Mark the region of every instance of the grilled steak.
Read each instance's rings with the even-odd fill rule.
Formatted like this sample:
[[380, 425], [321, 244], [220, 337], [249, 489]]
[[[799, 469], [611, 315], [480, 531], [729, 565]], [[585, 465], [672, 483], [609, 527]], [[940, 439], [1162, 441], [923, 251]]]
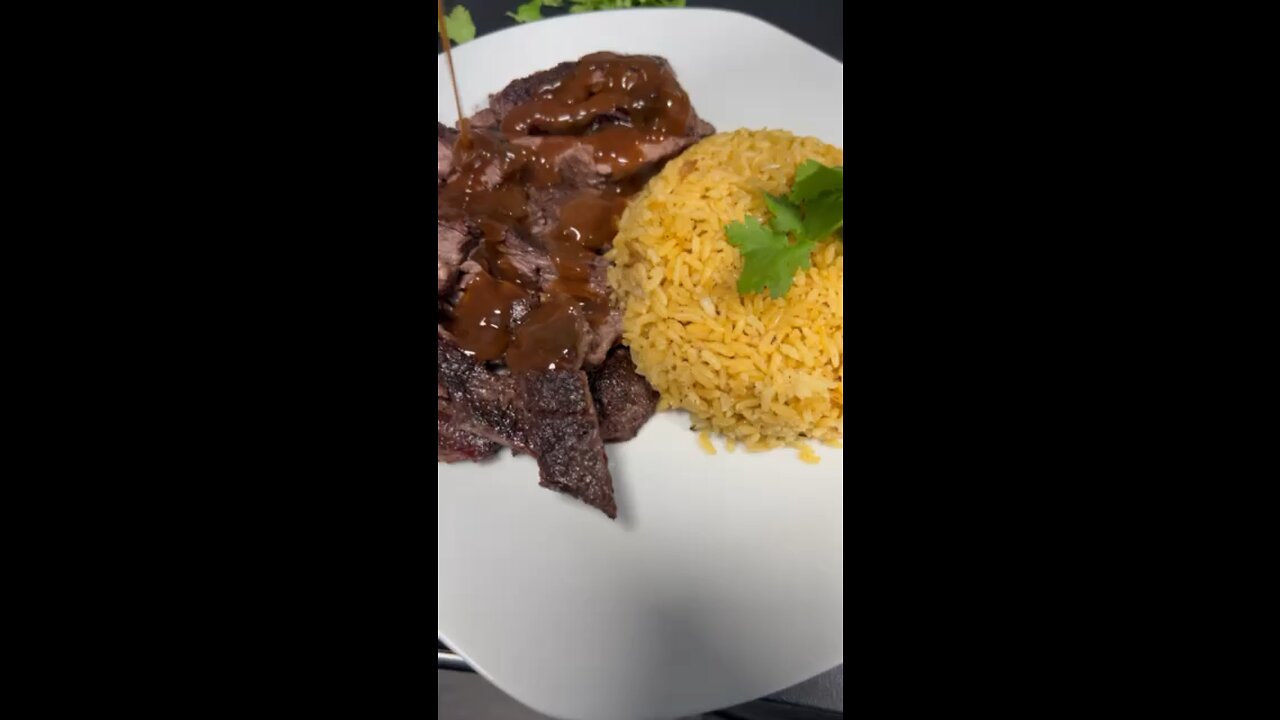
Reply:
[[510, 83], [501, 91], [490, 97], [490, 107], [498, 122], [511, 110], [534, 99], [545, 90], [556, 86], [575, 72], [578, 62], [563, 62], [550, 69], [538, 72]]
[[[514, 109], [545, 96], [559, 87], [576, 79], [589, 88], [603, 86], [605, 73], [591, 66], [590, 59], [608, 54], [598, 53], [585, 57], [577, 62], [567, 62], [514, 81], [490, 98], [490, 107], [498, 125], [502, 125]], [[612, 125], [623, 125], [632, 123], [633, 110], [622, 104], [597, 104], [590, 113], [579, 120], [579, 130], [588, 132]], [[661, 72], [675, 74], [664, 58], [656, 56], [612, 56], [633, 66], [637, 75], [643, 64], [652, 64]], [[684, 136], [700, 138], [714, 133], [714, 127], [702, 120], [692, 110]]]
[[656, 408], [657, 393], [635, 369], [628, 351], [620, 346], [622, 311], [610, 304], [606, 259], [627, 197], [640, 189], [666, 162], [715, 129], [697, 116], [667, 61], [657, 57], [595, 53], [516, 80], [490, 97], [489, 106], [470, 119], [468, 139], [438, 122], [438, 308], [444, 327], [438, 327], [438, 460], [444, 462], [484, 459], [503, 446], [537, 458], [541, 485], [572, 495], [615, 518], [616, 510], [604, 443], [632, 439]]
[[637, 372], [627, 347], [617, 347], [604, 363], [590, 374], [590, 385], [598, 416], [602, 438], [607, 442], [618, 442], [632, 439], [655, 412], [659, 393]]
[[527, 239], [512, 229], [506, 227], [500, 238], [489, 241], [487, 245], [477, 250], [489, 253], [489, 265], [497, 265], [499, 277], [514, 281], [527, 287], [540, 288], [548, 287], [556, 275], [556, 267], [547, 249], [534, 239]]
[[599, 509], [611, 518], [617, 517], [611, 478], [586, 374], [581, 371], [520, 372], [517, 382], [519, 401], [527, 427], [530, 449], [537, 459], [541, 485], [573, 496]]
[[444, 295], [452, 289], [459, 267], [477, 241], [470, 235], [465, 224], [457, 220], [438, 221], [438, 297]]
[[617, 516], [610, 476], [597, 417], [586, 374], [580, 371], [564, 370], [500, 374], [469, 358], [450, 338], [438, 331], [438, 459], [447, 462], [488, 457], [496, 452], [500, 444], [534, 455], [540, 468], [540, 484], [581, 499], [611, 517]]
[[453, 167], [453, 147], [458, 134], [455, 130], [449, 128], [438, 122], [437, 146], [438, 154], [438, 186], [443, 183]]
[[528, 445], [516, 408], [516, 386], [514, 378], [510, 374], [497, 372], [472, 359], [445, 333], [438, 329], [438, 386], [444, 388], [447, 398], [438, 399], [438, 412], [443, 411], [447, 413], [453, 426], [477, 436], [509, 447], [527, 449]]
[[622, 333], [622, 310], [616, 307], [610, 307], [607, 315], [602, 322], [592, 328], [592, 336], [584, 358], [584, 364], [588, 367], [595, 367], [604, 362], [610, 350], [620, 340]]
[[478, 461], [495, 455], [502, 446], [465, 430], [453, 423], [447, 408], [441, 409], [438, 402], [438, 462]]

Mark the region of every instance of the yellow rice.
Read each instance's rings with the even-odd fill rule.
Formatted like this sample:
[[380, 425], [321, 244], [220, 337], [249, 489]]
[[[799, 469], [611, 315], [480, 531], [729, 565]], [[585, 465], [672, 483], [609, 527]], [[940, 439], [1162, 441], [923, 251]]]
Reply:
[[735, 286], [742, 267], [741, 255], [725, 238], [725, 225], [750, 214], [763, 220], [768, 217], [762, 193], [785, 194], [801, 162], [812, 158], [828, 165], [843, 165], [843, 150], [814, 139], [783, 132], [741, 130], [709, 137], [666, 166], [629, 205], [621, 218], [608, 279], [624, 309], [624, 337], [639, 370], [661, 394], [661, 408], [679, 407], [690, 411], [697, 429], [716, 431], [754, 451], [784, 445], [796, 447], [807, 462], [818, 460], [802, 441], [805, 437], [836, 445], [843, 439], [843, 242], [820, 242], [809, 270], [798, 272], [787, 295], [774, 300], [767, 292], [740, 297]]

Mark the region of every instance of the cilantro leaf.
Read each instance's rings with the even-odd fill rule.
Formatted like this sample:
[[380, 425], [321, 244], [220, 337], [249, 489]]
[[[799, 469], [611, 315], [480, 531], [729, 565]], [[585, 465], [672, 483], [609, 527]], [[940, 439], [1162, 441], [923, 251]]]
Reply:
[[543, 0], [528, 0], [530, 1], [518, 6], [515, 13], [507, 12], [506, 15], [512, 18], [519, 23], [524, 23], [542, 19], [541, 8], [543, 4]]
[[568, 12], [573, 13], [580, 13], [601, 10], [635, 7], [685, 7], [685, 0], [570, 0], [574, 3]]
[[810, 254], [820, 240], [837, 238], [843, 243], [843, 167], [827, 167], [814, 160], [806, 160], [798, 169], [789, 194], [785, 198], [765, 193], [764, 200], [772, 216], [767, 225], [748, 215], [742, 222], [726, 225], [727, 240], [743, 254], [743, 268], [738, 281], [739, 294], [759, 293], [767, 286], [774, 299], [788, 292], [796, 271], [811, 267]]
[[463, 5], [455, 5], [450, 13], [445, 16], [445, 24], [449, 39], [458, 44], [474, 39], [476, 34], [476, 29], [469, 12]]
[[796, 175], [789, 198], [795, 203], [800, 204], [815, 198], [829, 191], [838, 190], [843, 194], [843, 167], [827, 167], [814, 160], [806, 160], [797, 170]]
[[741, 223], [732, 223], [726, 226], [728, 241], [740, 250], [744, 258], [743, 269], [737, 284], [738, 293], [745, 294], [762, 291], [767, 286], [772, 297], [779, 298], [789, 290], [796, 270], [810, 268], [810, 255], [815, 244], [812, 240], [801, 240], [791, 243], [785, 233], [777, 232], [763, 225], [756, 218], [748, 216]]
[[792, 202], [802, 205], [804, 210], [804, 225], [803, 234], [807, 239], [818, 240], [828, 237], [837, 229], [843, 226], [843, 167], [826, 167], [815, 160], [807, 160], [798, 168], [789, 197]]
[[515, 13], [508, 12], [505, 14], [520, 23], [524, 23], [543, 19], [541, 12], [542, 6], [553, 7], [561, 7], [564, 0], [528, 0], [530, 1], [518, 6]]
[[[570, 13], [581, 13], [594, 11], [635, 7], [682, 7], [686, 6], [686, 0], [569, 0], [573, 3], [569, 9]], [[565, 0], [531, 0], [518, 6], [515, 12], [507, 12], [507, 16], [511, 17], [519, 23], [523, 23], [543, 19], [541, 12], [541, 7], [562, 7]]]
[[843, 226], [844, 204], [843, 190], [825, 192], [807, 202], [804, 207], [803, 236], [808, 239], [815, 240], [820, 240], [832, 235], [839, 228]]
[[776, 243], [775, 234], [761, 224], [759, 220], [751, 216], [746, 216], [742, 222], [732, 223], [726, 226], [726, 231], [730, 244], [738, 248], [744, 254], [771, 247]]
[[774, 217], [770, 224], [775, 231], [782, 233], [794, 232], [799, 234], [803, 228], [803, 223], [800, 208], [786, 199], [766, 193], [765, 202]]
[[574, 3], [568, 12], [573, 13], [582, 13], [605, 9], [612, 9], [630, 7], [630, 0], [570, 0]]

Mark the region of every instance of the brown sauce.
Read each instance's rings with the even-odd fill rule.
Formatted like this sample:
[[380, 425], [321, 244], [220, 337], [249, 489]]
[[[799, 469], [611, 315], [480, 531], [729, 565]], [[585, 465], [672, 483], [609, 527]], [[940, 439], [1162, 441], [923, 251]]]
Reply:
[[583, 130], [600, 116], [623, 110], [632, 126], [674, 135], [684, 134], [691, 112], [690, 101], [668, 67], [644, 56], [623, 56], [608, 52], [589, 55], [580, 60], [573, 74], [555, 87], [545, 90], [536, 98], [510, 111], [503, 120], [502, 130], [509, 135], [531, 134], [535, 131], [551, 134], [562, 134]]
[[[440, 200], [443, 208], [461, 216], [486, 218], [514, 226], [526, 217], [528, 201], [526, 187], [548, 187], [556, 184], [561, 180], [557, 167], [557, 160], [561, 154], [571, 149], [583, 139], [574, 137], [539, 137], [534, 144], [514, 143], [499, 135], [481, 132], [473, 134], [472, 146], [457, 151], [458, 175], [444, 187]], [[601, 157], [600, 152], [593, 149], [593, 156]]]
[[479, 224], [484, 236], [477, 260], [496, 278], [525, 288], [536, 289], [536, 278], [524, 275], [513, 261], [498, 249], [506, 233], [506, 226], [490, 220], [481, 220]]
[[567, 202], [561, 209], [559, 222], [552, 236], [562, 241], [574, 244], [593, 251], [601, 249], [612, 243], [617, 231], [618, 220], [625, 207], [625, 199], [616, 196], [608, 197], [584, 193]]
[[[487, 270], [466, 286], [449, 327], [463, 348], [482, 360], [503, 360], [514, 370], [540, 370], [581, 362], [585, 326], [596, 327], [607, 320], [610, 310], [606, 287], [593, 287], [591, 277], [601, 278], [602, 252], [612, 244], [626, 200], [656, 171], [645, 163], [660, 152], [655, 146], [685, 133], [692, 113], [688, 98], [668, 67], [647, 57], [598, 53], [583, 58], [569, 77], [506, 114], [500, 132], [476, 131], [456, 148], [457, 175], [446, 184], [439, 198], [444, 216], [465, 218], [483, 233], [482, 247], [473, 257]], [[556, 269], [556, 280], [538, 289], [537, 278], [527, 277], [498, 249], [509, 227], [530, 236], [529, 188], [556, 186], [561, 180], [557, 164], [583, 144], [591, 156], [573, 159], [608, 172], [611, 181], [602, 192], [584, 191], [561, 205], [558, 225], [531, 241], [546, 249]], [[516, 309], [536, 298], [540, 305], [522, 318]]]
[[643, 165], [648, 156], [647, 147], [663, 142], [666, 138], [659, 134], [630, 127], [612, 126], [582, 138], [593, 148], [594, 161], [609, 166], [613, 178], [622, 178], [630, 175]]
[[563, 153], [572, 149], [581, 139], [573, 137], [544, 136], [537, 138], [537, 145], [532, 147], [516, 144], [527, 169], [527, 176], [530, 184], [538, 186], [549, 186], [557, 184], [561, 180], [557, 165], [557, 158]]
[[449, 325], [449, 330], [458, 340], [460, 347], [471, 353], [475, 359], [485, 361], [501, 359], [507, 350], [512, 326], [511, 319], [515, 302], [528, 299], [528, 295], [520, 288], [510, 283], [496, 279], [482, 271], [468, 286], [454, 309], [454, 316]]
[[581, 328], [584, 315], [579, 305], [571, 298], [563, 296], [553, 296], [527, 315], [516, 331], [506, 355], [507, 364], [511, 369], [519, 371], [528, 370], [534, 371], [553, 370], [558, 367], [579, 362], [582, 351], [582, 335]]

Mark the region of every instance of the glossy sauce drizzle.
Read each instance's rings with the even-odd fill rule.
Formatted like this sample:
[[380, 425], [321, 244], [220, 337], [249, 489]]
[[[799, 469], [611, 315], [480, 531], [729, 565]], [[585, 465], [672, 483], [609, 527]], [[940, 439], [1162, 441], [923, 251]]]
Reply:
[[535, 130], [547, 134], [581, 134], [596, 119], [606, 115], [620, 115], [632, 128], [657, 131], [671, 136], [685, 133], [691, 112], [688, 96], [679, 85], [669, 67], [651, 58], [602, 52], [583, 57], [578, 63], [573, 74], [554, 87], [543, 90], [537, 97], [508, 112], [502, 123], [503, 132], [510, 135], [533, 134]]
[[457, 175], [449, 180], [443, 189], [439, 201], [446, 217], [486, 219], [513, 226], [517, 225], [527, 217], [528, 197], [523, 183], [515, 181], [528, 160], [527, 154], [503, 138], [486, 133], [476, 133], [470, 148], [456, 150]]
[[478, 360], [497, 360], [503, 357], [508, 348], [510, 335], [513, 328], [512, 318], [517, 303], [529, 301], [529, 296], [519, 286], [494, 278], [486, 272], [481, 272], [468, 286], [454, 309], [454, 320], [450, 329], [464, 349], [468, 351]]
[[559, 367], [572, 366], [581, 363], [583, 326], [587, 322], [580, 304], [570, 297], [554, 294], [530, 313], [516, 331], [506, 356], [507, 365], [514, 370], [553, 370]]

